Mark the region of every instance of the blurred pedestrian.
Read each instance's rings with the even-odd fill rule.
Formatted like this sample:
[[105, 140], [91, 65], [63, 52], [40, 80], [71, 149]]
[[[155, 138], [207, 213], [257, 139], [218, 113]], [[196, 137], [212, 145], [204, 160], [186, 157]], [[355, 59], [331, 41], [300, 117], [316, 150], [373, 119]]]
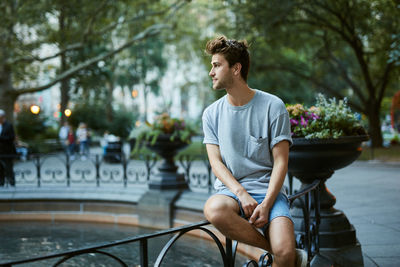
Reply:
[[103, 149], [103, 154], [105, 155], [107, 152], [108, 141], [109, 133], [108, 131], [105, 131], [103, 135], [103, 137], [100, 142], [101, 146]]
[[73, 160], [75, 159], [75, 147], [76, 141], [75, 134], [72, 127], [69, 127], [68, 133], [67, 136], [67, 151], [68, 155], [72, 161]]
[[67, 122], [64, 122], [62, 127], [60, 128], [59, 133], [59, 139], [62, 146], [66, 154], [67, 152], [68, 154], [68, 142], [67, 137], [68, 139], [68, 134], [70, 127]]
[[25, 161], [27, 160], [28, 156], [28, 144], [20, 140], [18, 136], [15, 137], [15, 142], [16, 152], [20, 159], [20, 160]]
[[82, 158], [82, 159], [86, 159], [86, 155], [87, 157], [89, 154], [89, 132], [85, 123], [81, 122], [76, 132], [77, 141], [79, 144], [79, 151]]
[[6, 114], [4, 110], [0, 109], [0, 186], [4, 186], [6, 179], [8, 179], [8, 181], [11, 186], [15, 186], [15, 180], [13, 168], [13, 159], [16, 155], [16, 150], [14, 140], [15, 142], [15, 136], [14, 129], [12, 124], [6, 121]]

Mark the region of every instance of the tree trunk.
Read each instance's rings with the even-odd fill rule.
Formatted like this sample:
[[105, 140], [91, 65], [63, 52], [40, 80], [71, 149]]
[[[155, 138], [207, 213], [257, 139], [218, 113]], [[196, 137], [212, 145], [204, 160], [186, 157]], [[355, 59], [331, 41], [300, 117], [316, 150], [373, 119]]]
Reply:
[[[63, 125], [66, 120], [65, 111], [67, 107], [69, 100], [69, 80], [68, 78], [61, 81], [60, 90], [61, 95], [60, 104], [60, 110], [61, 114], [60, 123], [60, 127]], [[67, 26], [66, 26], [64, 5], [62, 5], [60, 9], [59, 21], [60, 41], [59, 46], [61, 51], [62, 50], [63, 50], [66, 45], [65, 40], [65, 33]], [[67, 67], [67, 62], [66, 55], [67, 54], [63, 53], [60, 56], [61, 65], [60, 68], [60, 73], [64, 73], [68, 68]]]
[[146, 83], [145, 83], [143, 88], [144, 104], [144, 121], [147, 122], [148, 120], [148, 104], [147, 100], [148, 96], [148, 92]]
[[113, 78], [112, 76], [109, 80], [108, 84], [108, 88], [106, 101], [105, 106], [106, 118], [108, 122], [112, 122], [113, 118], [113, 109], [112, 107], [113, 97], [114, 83]]
[[4, 64], [0, 70], [0, 109], [2, 109], [5, 111], [7, 120], [12, 123], [14, 120], [13, 111], [14, 113], [14, 105], [16, 101], [18, 96], [13, 89], [11, 81], [11, 71], [9, 67], [10, 66], [5, 65]]
[[[69, 94], [70, 85], [69, 84], [69, 79], [65, 79], [61, 81], [60, 90], [61, 94], [60, 107], [61, 117], [60, 122], [60, 126], [64, 125], [63, 124], [66, 120], [67, 119], [65, 115], [65, 109], [67, 109], [70, 97]], [[61, 73], [66, 70], [67, 70], [65, 56], [65, 54], [62, 54], [61, 57], [61, 67], [60, 71]]]
[[[6, 118], [9, 122], [13, 123], [14, 119], [14, 113], [13, 115], [14, 109], [14, 105], [17, 99], [17, 97], [15, 94], [11, 94], [6, 92], [4, 92], [3, 88], [0, 88], [0, 109], [2, 109], [4, 110], [6, 114]], [[2, 86], [1, 84], [0, 87]]]
[[373, 104], [372, 106], [371, 104], [367, 114], [368, 118], [369, 126], [369, 133], [372, 147], [382, 147], [383, 141], [383, 139], [381, 131], [380, 114], [380, 110], [377, 104]]

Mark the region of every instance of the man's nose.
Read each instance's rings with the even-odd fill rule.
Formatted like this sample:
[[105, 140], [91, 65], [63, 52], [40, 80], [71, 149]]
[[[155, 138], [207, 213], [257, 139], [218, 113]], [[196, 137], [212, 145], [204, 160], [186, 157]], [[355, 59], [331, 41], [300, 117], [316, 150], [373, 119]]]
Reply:
[[215, 74], [212, 68], [209, 73], [209, 76], [213, 77]]

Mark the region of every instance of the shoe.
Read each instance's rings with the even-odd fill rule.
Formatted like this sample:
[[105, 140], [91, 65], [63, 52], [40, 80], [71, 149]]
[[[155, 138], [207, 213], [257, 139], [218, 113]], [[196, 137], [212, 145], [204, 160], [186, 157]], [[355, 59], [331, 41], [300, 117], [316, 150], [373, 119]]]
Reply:
[[308, 259], [307, 258], [307, 254], [305, 250], [300, 249], [296, 249], [296, 267], [307, 267], [307, 263]]

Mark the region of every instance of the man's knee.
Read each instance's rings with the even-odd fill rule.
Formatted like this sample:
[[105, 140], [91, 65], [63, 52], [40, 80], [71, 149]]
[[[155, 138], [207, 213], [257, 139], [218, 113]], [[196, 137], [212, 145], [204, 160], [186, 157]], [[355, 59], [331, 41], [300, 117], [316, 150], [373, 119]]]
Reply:
[[295, 258], [295, 248], [289, 244], [282, 242], [281, 244], [275, 245], [275, 246], [273, 250], [273, 254], [276, 261], [283, 262], [293, 262]]
[[293, 266], [296, 257], [295, 248], [289, 244], [283, 242], [280, 244], [275, 244], [273, 251], [274, 258], [274, 262], [279, 266]]
[[235, 210], [235, 200], [231, 199], [224, 199], [224, 197], [218, 196], [212, 196], [206, 203], [204, 209], [204, 214], [208, 221], [215, 225], [218, 225], [223, 223], [226, 222], [227, 215], [231, 213], [237, 213]]

